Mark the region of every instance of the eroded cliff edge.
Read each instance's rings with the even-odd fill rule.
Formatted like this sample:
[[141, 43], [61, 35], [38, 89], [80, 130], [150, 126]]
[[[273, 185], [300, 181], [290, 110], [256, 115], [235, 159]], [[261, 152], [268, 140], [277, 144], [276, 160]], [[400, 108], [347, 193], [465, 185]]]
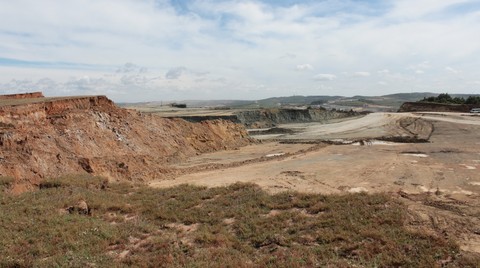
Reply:
[[324, 123], [333, 119], [337, 119], [355, 116], [359, 115], [359, 113], [352, 111], [331, 110], [327, 110], [323, 108], [290, 109], [286, 108], [280, 109], [267, 109], [244, 111], [236, 113], [238, 120], [248, 128], [267, 128], [277, 126], [278, 124], [299, 123], [319, 122]]
[[104, 176], [112, 180], [125, 180], [142, 181], [165, 178], [172, 172], [168, 165], [173, 161], [180, 161], [186, 157], [206, 152], [235, 148], [249, 144], [251, 140], [243, 126], [224, 120], [216, 120], [193, 123], [180, 119], [162, 117], [119, 108], [105, 96], [68, 97], [60, 98], [46, 98], [38, 97], [32, 98], [17, 98], [0, 101], [0, 176], [14, 177], [18, 187], [29, 187], [36, 184], [44, 178], [61, 176], [67, 174], [87, 173]]

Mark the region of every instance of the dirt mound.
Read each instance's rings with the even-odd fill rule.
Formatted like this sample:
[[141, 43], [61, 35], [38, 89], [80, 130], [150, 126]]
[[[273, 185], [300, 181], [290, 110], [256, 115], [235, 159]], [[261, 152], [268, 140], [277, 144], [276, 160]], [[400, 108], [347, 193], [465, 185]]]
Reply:
[[419, 102], [405, 102], [400, 106], [399, 112], [417, 112], [421, 111], [438, 112], [469, 112], [473, 107], [472, 105], [460, 104], [443, 104], [439, 103]]
[[433, 123], [427, 120], [421, 118], [407, 117], [398, 119], [395, 123], [395, 126], [390, 129], [390, 135], [378, 138], [381, 140], [404, 143], [417, 143], [428, 142], [430, 138], [434, 131], [434, 127]]
[[239, 147], [251, 142], [243, 126], [222, 120], [205, 121], [200, 123], [191, 123], [181, 119], [168, 119], [119, 108], [110, 100], [104, 96], [33, 99], [22, 100], [21, 104], [0, 105], [0, 176], [14, 177], [18, 185], [35, 185], [44, 178], [53, 177], [71, 173], [87, 173], [104, 176], [112, 180], [130, 180], [139, 181], [164, 178], [170, 169], [168, 164], [201, 153]]

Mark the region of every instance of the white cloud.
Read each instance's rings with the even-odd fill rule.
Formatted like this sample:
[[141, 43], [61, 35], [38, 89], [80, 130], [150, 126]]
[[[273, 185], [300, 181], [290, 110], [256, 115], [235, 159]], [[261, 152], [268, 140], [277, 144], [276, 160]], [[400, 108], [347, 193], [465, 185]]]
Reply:
[[416, 64], [410, 65], [407, 69], [412, 71], [416, 74], [422, 74], [426, 73], [427, 70], [431, 68], [429, 61], [423, 61], [423, 62]]
[[451, 67], [447, 66], [446, 68], [445, 66], [445, 70], [453, 74], [458, 74], [460, 71]]
[[314, 80], [321, 81], [331, 81], [336, 79], [337, 77], [336, 75], [332, 74], [318, 74], [314, 76]]
[[430, 62], [428, 61], [423, 61], [423, 62], [418, 64], [417, 67], [418, 68], [427, 69], [431, 67]]
[[119, 73], [144, 73], [148, 72], [148, 69], [145, 67], [141, 67], [132, 63], [128, 62], [129, 63], [126, 63], [122, 66], [117, 69], [116, 72]]
[[[329, 94], [313, 80], [331, 81], [327, 85], [342, 95], [392, 93], [406, 90], [439, 91], [439, 86], [472, 91], [472, 82], [477, 80], [480, 63], [480, 13], [477, 5], [461, 6], [474, 2], [467, 0], [403, 0], [371, 3], [367, 1], [300, 1], [290, 5], [283, 1], [247, 1], [225, 0], [182, 1], [184, 11], [165, 0], [94, 0], [46, 1], [17, 0], [2, 2], [0, 32], [0, 86], [3, 91], [23, 88], [27, 85], [41, 87], [56, 95], [63, 94], [72, 90], [88, 89], [92, 93], [104, 90], [119, 100], [140, 100], [160, 98], [240, 98], [249, 99], [291, 94], [291, 88], [298, 88], [297, 94]], [[388, 83], [388, 87], [377, 85], [374, 79], [348, 79], [344, 72], [354, 76], [367, 77], [366, 73]], [[310, 79], [291, 70], [313, 71], [313, 66], [325, 73]], [[462, 80], [445, 74], [461, 70]], [[263, 85], [254, 92], [243, 85]], [[450, 71], [443, 66], [455, 66]], [[368, 68], [369, 72], [354, 72]], [[81, 79], [85, 76], [89, 76], [89, 82]], [[20, 60], [14, 64], [7, 59]], [[44, 77], [50, 79], [38, 83]], [[67, 86], [70, 76], [74, 78]]]
[[293, 59], [297, 57], [298, 56], [292, 53], [285, 53], [285, 54], [279, 57], [279, 59]]
[[385, 69], [377, 71], [378, 74], [385, 75], [390, 73], [391, 72], [387, 69]]
[[371, 75], [370, 72], [360, 71], [357, 72], [356, 73], [355, 71], [354, 76], [359, 77], [369, 77]]
[[397, 0], [393, 2], [394, 6], [393, 10], [389, 15], [394, 18], [403, 19], [410, 19], [421, 18], [421, 17], [439, 12], [450, 6], [457, 4], [471, 2], [468, 0], [444, 0], [440, 1], [436, 0]]
[[176, 67], [167, 71], [166, 75], [165, 73], [165, 78], [168, 79], [178, 79], [185, 73], [187, 69], [184, 67]]
[[299, 64], [301, 65], [297, 65], [296, 68], [297, 71], [308, 71], [313, 70], [313, 66], [309, 64]]

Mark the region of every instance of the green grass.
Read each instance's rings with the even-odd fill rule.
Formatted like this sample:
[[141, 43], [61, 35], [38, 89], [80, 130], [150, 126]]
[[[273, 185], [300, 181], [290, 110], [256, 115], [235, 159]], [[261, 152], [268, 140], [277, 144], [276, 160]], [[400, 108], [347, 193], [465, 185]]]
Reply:
[[[228, 187], [208, 188], [184, 185], [167, 189], [155, 189], [133, 184], [106, 184], [102, 178], [70, 176], [43, 182], [40, 190], [15, 196], [7, 194], [3, 191], [11, 185], [11, 179], [0, 179], [0, 267], [62, 266], [75, 267], [95, 266], [100, 267], [123, 266], [154, 267], [308, 267], [319, 266], [342, 267], [441, 267], [442, 260], [447, 267], [476, 267], [480, 259], [463, 256], [455, 243], [438, 236], [431, 236], [407, 230], [404, 226], [406, 218], [406, 208], [400, 203], [384, 194], [313, 195], [288, 192], [272, 195], [266, 193], [257, 186], [249, 184], [235, 184]], [[75, 204], [80, 200], [85, 200], [92, 209], [92, 216], [64, 213], [67, 207]]]

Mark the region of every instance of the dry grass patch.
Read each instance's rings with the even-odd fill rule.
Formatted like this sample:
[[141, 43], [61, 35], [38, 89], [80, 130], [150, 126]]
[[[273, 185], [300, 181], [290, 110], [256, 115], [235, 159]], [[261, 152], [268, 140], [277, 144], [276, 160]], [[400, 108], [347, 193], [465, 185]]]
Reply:
[[[167, 189], [155, 189], [133, 184], [106, 184], [102, 178], [70, 176], [44, 182], [38, 191], [12, 196], [0, 190], [0, 267], [53, 266], [83, 267], [88, 266], [108, 267], [112, 266], [167, 267], [306, 267], [319, 266], [342, 267], [360, 266], [373, 267], [475, 267], [480, 259], [473, 256], [464, 256], [454, 242], [433, 234], [424, 234], [408, 230], [403, 226], [407, 216], [405, 206], [386, 195], [350, 194], [329, 196], [288, 192], [272, 195], [267, 194], [257, 186], [250, 184], [237, 184], [227, 187], [209, 188], [184, 185]], [[84, 199], [92, 211], [91, 216], [58, 212]], [[10, 183], [0, 183], [2, 188]]]

